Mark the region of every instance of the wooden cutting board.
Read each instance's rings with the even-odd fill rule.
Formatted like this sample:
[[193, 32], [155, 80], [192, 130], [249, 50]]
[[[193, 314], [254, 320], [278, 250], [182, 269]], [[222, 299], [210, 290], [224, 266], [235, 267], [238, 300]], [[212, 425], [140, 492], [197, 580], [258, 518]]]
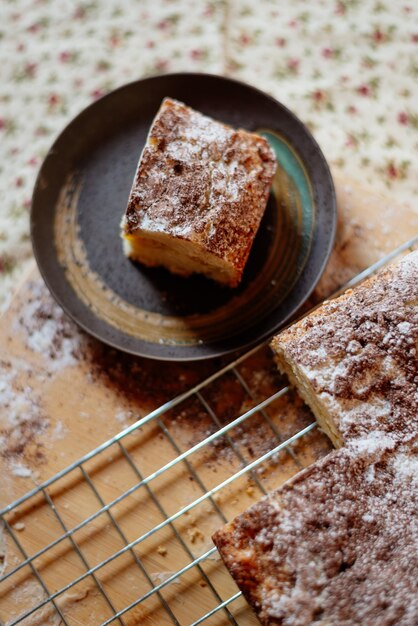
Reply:
[[[81, 333], [53, 301], [34, 266], [22, 281], [0, 327], [0, 507], [5, 506], [166, 401], [188, 389], [224, 365], [225, 360], [188, 364], [159, 363], [118, 353]], [[41, 493], [6, 516], [25, 552], [31, 555], [55, 539], [128, 489], [216, 429], [214, 414], [222, 426], [282, 386], [268, 348], [264, 347], [236, 367], [238, 375], [230, 372], [202, 392], [203, 400], [195, 397], [124, 438], [122, 449], [115, 444], [84, 466], [84, 475], [78, 468], [46, 490], [51, 503]], [[277, 444], [277, 434], [284, 440], [313, 421], [310, 413], [293, 392], [288, 394], [249, 420], [247, 426], [231, 430], [231, 438], [191, 456], [189, 467], [181, 463], [151, 483], [152, 493], [143, 487], [112, 509], [113, 518], [103, 514], [34, 562], [50, 594], [57, 590], [131, 541], [137, 538], [223, 480]], [[117, 611], [213, 546], [209, 537], [215, 529], [256, 500], [266, 490], [274, 488], [330, 449], [329, 441], [316, 429], [299, 441], [290, 454], [284, 451], [250, 477], [244, 477], [218, 493], [214, 501], [209, 499], [97, 572], [96, 582], [90, 576], [57, 599], [60, 610], [69, 624], [100, 624], [113, 613], [97, 582]], [[335, 250], [311, 302], [320, 301], [349, 279], [418, 232], [418, 215], [411, 208], [336, 176], [339, 218]], [[237, 591], [216, 555], [177, 580], [123, 616], [125, 624], [189, 624]], [[11, 620], [42, 600], [46, 594], [28, 566], [0, 585], [0, 624]], [[23, 558], [9, 534], [0, 530], [0, 572], [10, 572]], [[60, 619], [49, 605], [21, 623], [43, 625], [60, 623]], [[257, 623], [241, 598], [229, 608], [239, 624]], [[222, 610], [204, 624], [231, 624]]]

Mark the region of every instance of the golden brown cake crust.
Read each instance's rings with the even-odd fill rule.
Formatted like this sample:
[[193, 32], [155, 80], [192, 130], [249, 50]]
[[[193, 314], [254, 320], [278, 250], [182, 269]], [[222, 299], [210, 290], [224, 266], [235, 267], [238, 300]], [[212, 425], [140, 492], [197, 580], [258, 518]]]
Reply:
[[418, 369], [417, 364], [418, 330], [418, 251], [334, 301], [324, 304], [311, 314], [276, 337], [272, 343], [279, 365], [293, 377], [305, 398], [317, 410], [326, 408], [331, 423], [344, 446], [299, 474], [283, 487], [269, 495], [215, 534], [214, 541], [226, 565], [262, 623], [269, 626], [415, 626], [418, 622], [418, 436]]
[[287, 626], [351, 626], [355, 624], [366, 626], [415, 626], [418, 620], [418, 557], [417, 548], [418, 526], [418, 449], [399, 445], [396, 450], [383, 452], [377, 450], [358, 453], [346, 447], [336, 451], [302, 472], [279, 490], [269, 495], [215, 534], [214, 541], [224, 561], [241, 590], [263, 624]]
[[265, 139], [257, 135], [241, 130], [236, 130], [209, 118], [176, 101], [167, 98], [163, 102], [153, 124], [139, 164], [124, 221], [124, 232], [129, 235], [141, 230], [160, 232], [195, 243], [205, 252], [216, 255], [232, 265], [240, 274], [244, 267], [255, 235], [264, 212], [272, 181], [277, 165], [273, 151]]
[[271, 345], [278, 357], [279, 367], [288, 364], [308, 381], [311, 393], [325, 405], [342, 443], [372, 432], [379, 432], [395, 439], [407, 439], [416, 433], [418, 421], [418, 251], [410, 254], [397, 265], [388, 268], [336, 300], [325, 303], [309, 315], [274, 338]]

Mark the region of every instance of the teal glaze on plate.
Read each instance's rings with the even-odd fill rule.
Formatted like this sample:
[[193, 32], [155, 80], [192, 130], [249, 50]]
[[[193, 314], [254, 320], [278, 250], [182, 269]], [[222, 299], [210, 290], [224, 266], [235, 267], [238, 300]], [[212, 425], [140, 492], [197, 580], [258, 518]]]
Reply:
[[[289, 179], [293, 183], [292, 190], [296, 191], [298, 198], [298, 202], [292, 202], [293, 210], [298, 204], [301, 209], [301, 221], [297, 220], [294, 212], [295, 222], [295, 226], [299, 230], [298, 234], [300, 238], [299, 245], [299, 253], [297, 259], [297, 270], [301, 271], [303, 268], [311, 247], [312, 239], [315, 223], [315, 217], [316, 209], [311, 185], [306, 171], [301, 161], [287, 141], [280, 135], [271, 131], [266, 130], [262, 130], [258, 133], [265, 137], [269, 142], [275, 153], [279, 166], [286, 174]], [[280, 175], [280, 171], [277, 171], [276, 178]], [[280, 198], [276, 198], [276, 202], [280, 202]], [[273, 190], [275, 185], [273, 181]]]

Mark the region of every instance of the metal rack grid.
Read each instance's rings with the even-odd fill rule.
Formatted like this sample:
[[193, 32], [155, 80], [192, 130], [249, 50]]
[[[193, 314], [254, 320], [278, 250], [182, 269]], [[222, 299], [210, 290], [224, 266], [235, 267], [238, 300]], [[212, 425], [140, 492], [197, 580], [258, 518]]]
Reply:
[[[294, 463], [294, 474], [302, 465], [292, 446], [316, 428], [316, 422], [311, 422], [284, 440], [267, 409], [290, 392], [285, 385], [259, 402], [241, 374], [240, 366], [261, 348], [258, 346], [227, 365], [188, 391], [167, 402], [1, 510], [0, 515], [3, 524], [16, 549], [19, 561], [0, 578], [1, 586], [14, 585], [13, 580], [27, 572], [39, 585], [43, 597], [16, 616], [9, 616], [8, 626], [27, 622], [29, 618], [41, 615], [41, 621], [52, 616], [65, 625], [74, 623], [63, 608], [59, 599], [85, 581], [92, 583], [97, 593], [106, 605], [109, 616], [101, 626], [117, 622], [124, 625], [134, 609], [152, 599], [157, 599], [168, 623], [182, 624], [164, 591], [192, 572], [197, 575], [205, 592], [211, 595], [212, 608], [192, 622], [192, 626], [211, 620], [215, 615], [221, 615], [226, 623], [239, 624], [237, 613], [230, 609], [241, 597], [240, 591], [231, 593], [226, 597], [205, 566], [215, 556], [216, 548], [210, 547], [196, 554], [194, 542], [187, 541], [177, 523], [204, 503], [208, 503], [219, 527], [228, 517], [216, 496], [245, 476], [251, 477], [252, 483], [262, 495], [267, 492], [257, 470], [265, 463], [277, 458], [280, 453], [287, 455]], [[183, 451], [162, 418], [190, 399], [197, 402], [209, 417], [213, 425], [211, 433]], [[170, 531], [172, 540], [178, 543], [188, 561], [158, 582], [151, 574], [137, 548], [163, 531]], [[125, 556], [129, 555], [148, 589], [125, 606], [119, 607], [107, 590], [100, 572]], [[14, 517], [23, 508], [33, 510], [44, 505], [57, 522], [57, 534], [41, 548], [31, 552], [20, 538], [13, 521]], [[148, 424], [158, 429], [154, 432], [176, 455], [145, 476], [131, 452], [129, 438], [142, 430]], [[217, 384], [226, 377], [232, 377], [249, 398], [250, 408], [230, 421], [222, 423], [204, 393], [209, 387]], [[109, 463], [109, 452], [127, 464], [133, 472], [134, 482], [107, 503], [96, 484], [93, 476], [97, 468], [89, 466], [97, 461]], [[153, 506], [160, 517], [160, 521], [132, 539], [118, 520], [117, 509], [130, 498], [135, 498], [140, 492], [145, 494], [146, 502]], [[232, 433], [250, 421], [255, 415], [260, 416], [274, 434], [275, 442], [271, 448], [250, 462], [234, 440]], [[231, 450], [235, 460], [231, 472], [213, 486], [207, 487], [192, 458], [220, 442]], [[105, 516], [114, 541], [118, 538], [120, 547], [91, 565], [90, 558], [80, 546], [79, 535], [101, 517]], [[93, 511], [70, 528], [61, 509], [56, 504], [58, 492], [72, 487], [75, 473], [88, 491], [88, 499], [96, 503]], [[186, 503], [172, 513], [159, 498], [152, 484], [180, 469], [186, 472], [194, 487], [186, 495]], [[59, 550], [65, 545], [78, 559], [78, 574], [55, 590], [43, 574], [44, 562], [49, 557], [56, 563], [55, 549]], [[418, 237], [415, 237], [354, 278], [333, 296], [358, 283], [401, 254], [417, 247]]]

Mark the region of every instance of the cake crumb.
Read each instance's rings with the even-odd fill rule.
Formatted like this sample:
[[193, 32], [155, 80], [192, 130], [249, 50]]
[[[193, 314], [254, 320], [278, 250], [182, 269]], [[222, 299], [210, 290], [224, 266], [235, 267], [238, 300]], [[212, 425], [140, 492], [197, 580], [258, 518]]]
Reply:
[[77, 603], [83, 600], [88, 596], [90, 592], [90, 588], [86, 588], [79, 590], [75, 590], [66, 592], [63, 596], [63, 599], [66, 604], [71, 603]]
[[13, 524], [12, 528], [17, 531], [20, 532], [24, 530], [25, 528], [25, 524], [22, 522], [18, 522], [14, 524]]
[[190, 528], [187, 532], [190, 540], [193, 545], [197, 540], [199, 540], [204, 541], [204, 533], [198, 528]]
[[166, 556], [167, 554], [167, 549], [163, 546], [158, 546], [157, 551], [161, 556]]

